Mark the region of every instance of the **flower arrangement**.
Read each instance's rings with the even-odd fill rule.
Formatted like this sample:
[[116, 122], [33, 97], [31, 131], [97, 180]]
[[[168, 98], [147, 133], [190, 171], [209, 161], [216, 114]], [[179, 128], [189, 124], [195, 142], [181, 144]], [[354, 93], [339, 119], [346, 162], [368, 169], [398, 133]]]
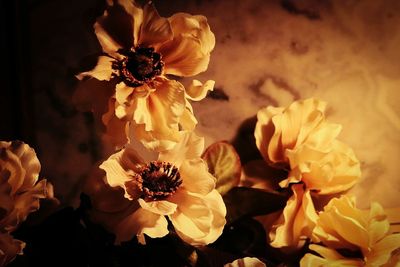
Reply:
[[[55, 234], [62, 226], [68, 230], [66, 235], [80, 233], [71, 246], [85, 241], [90, 249], [89, 255], [84, 256], [85, 266], [400, 266], [400, 233], [391, 233], [389, 221], [380, 203], [371, 203], [369, 211], [356, 208], [356, 198], [346, 193], [362, 178], [360, 162], [351, 147], [338, 139], [342, 126], [329, 121], [325, 113], [327, 103], [315, 98], [294, 101], [287, 107], [266, 106], [258, 111], [253, 140], [260, 156], [242, 165], [241, 156], [230, 142], [223, 141], [215, 143], [205, 149], [204, 140], [196, 131], [197, 120], [191, 101], [202, 101], [214, 87], [214, 81], [191, 80], [185, 87], [179, 77], [193, 77], [207, 69], [215, 43], [215, 37], [204, 16], [178, 13], [167, 18], [160, 16], [152, 3], [139, 4], [131, 0], [109, 0], [103, 14], [94, 22], [94, 31], [102, 50], [93, 67], [76, 75], [80, 85], [74, 95], [74, 101], [79, 109], [90, 111], [97, 124], [102, 157], [85, 179], [80, 205], [77, 209], [60, 207], [59, 201], [54, 197], [52, 185], [44, 179], [39, 180], [40, 163], [33, 149], [21, 141], [0, 141], [0, 266], [23, 264], [17, 260], [26, 257], [25, 267], [39, 264], [38, 255], [48, 255], [49, 266], [63, 265], [59, 259], [51, 259], [51, 252], [58, 249], [40, 242], [40, 236]], [[35, 215], [37, 221], [35, 227], [23, 222]]]

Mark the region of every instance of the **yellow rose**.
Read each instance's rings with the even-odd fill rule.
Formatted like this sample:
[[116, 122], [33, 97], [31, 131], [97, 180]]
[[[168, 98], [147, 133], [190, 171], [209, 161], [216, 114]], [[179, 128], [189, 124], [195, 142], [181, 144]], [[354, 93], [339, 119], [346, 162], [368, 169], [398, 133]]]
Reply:
[[[106, 172], [106, 181], [112, 188], [122, 188], [126, 201], [126, 216], [114, 224], [113, 230], [117, 238], [117, 242], [128, 240], [136, 235], [140, 243], [145, 243], [144, 234], [153, 238], [162, 237], [168, 234], [166, 215], [172, 223], [177, 234], [185, 241], [193, 245], [205, 245], [213, 242], [221, 235], [225, 222], [226, 209], [221, 196], [215, 189], [215, 179], [208, 171], [207, 165], [200, 157], [204, 147], [204, 140], [189, 132], [181, 132], [181, 140], [172, 150], [156, 153], [149, 150], [142, 150], [139, 156], [133, 148], [128, 147], [112, 155], [99, 166]], [[113, 209], [112, 205], [108, 209]]]
[[21, 254], [25, 244], [18, 240], [14, 240], [10, 234], [13, 231], [18, 227], [21, 222], [25, 221], [29, 214], [39, 209], [39, 200], [44, 198], [53, 197], [52, 186], [43, 179], [38, 181], [41, 166], [34, 150], [25, 143], [18, 141], [8, 142], [0, 141], [0, 265], [5, 264], [14, 259], [17, 254]]
[[317, 191], [320, 194], [332, 194], [342, 192], [351, 188], [358, 181], [361, 176], [361, 171], [359, 162], [352, 149], [340, 141], [335, 140], [332, 141], [331, 150], [329, 153], [322, 152], [308, 145], [304, 144], [293, 150], [288, 150], [287, 154], [290, 164], [290, 171], [287, 179], [280, 182], [280, 186], [286, 187], [291, 183], [296, 183], [301, 181], [305, 183], [308, 189]]
[[[196, 121], [191, 113], [191, 106], [187, 99], [196, 101], [200, 100], [206, 96], [207, 91], [213, 89], [214, 81], [209, 81], [203, 84], [196, 80], [186, 91], [182, 84], [175, 80], [169, 79], [167, 75], [184, 76], [184, 77], [196, 75], [206, 70], [208, 66], [211, 52], [215, 45], [215, 38], [204, 16], [181, 13], [175, 14], [168, 18], [161, 17], [151, 3], [145, 4], [143, 8], [138, 6], [134, 1], [127, 0], [108, 1], [108, 7], [102, 16], [98, 18], [94, 26], [95, 33], [105, 55], [99, 56], [97, 64], [92, 70], [78, 75], [79, 79], [88, 76], [101, 81], [115, 82], [115, 93], [109, 101], [109, 109], [102, 121], [106, 124], [108, 139], [115, 145], [120, 147], [127, 142], [130, 134], [150, 148], [159, 147], [163, 149], [171, 149], [178, 141], [180, 127], [191, 127]], [[113, 123], [113, 127], [108, 127], [108, 122]], [[120, 124], [114, 121], [121, 120]]]
[[286, 205], [281, 215], [273, 225], [269, 233], [269, 235], [271, 242], [271, 246], [279, 248], [286, 248], [288, 251], [297, 249], [303, 246], [306, 238], [310, 238], [314, 227], [317, 216], [311, 196], [310, 191], [305, 189], [303, 184], [294, 184], [290, 186], [293, 194], [288, 200]]
[[293, 102], [288, 108], [278, 107], [278, 108], [270, 106], [262, 109], [257, 113], [257, 122], [254, 133], [257, 147], [266, 161], [273, 165], [280, 165], [287, 166], [289, 162], [287, 155], [287, 150], [294, 150], [303, 144], [307, 144], [322, 152], [329, 152], [331, 148], [331, 143], [337, 136], [341, 129], [341, 125], [326, 122], [324, 114], [326, 103], [316, 99], [312, 98]]
[[[315, 245], [310, 246], [310, 249], [318, 253], [321, 257], [315, 255], [307, 254], [300, 265], [305, 266], [327, 266], [321, 263], [339, 263], [345, 261], [348, 266], [381, 266], [387, 263], [391, 258], [393, 250], [400, 249], [400, 234], [389, 234], [389, 223], [381, 206], [377, 203], [372, 203], [369, 213], [366, 213], [355, 207], [355, 199], [347, 196], [343, 196], [340, 198], [334, 198], [326, 205], [320, 214], [313, 232], [313, 237], [316, 242], [322, 242], [326, 247]], [[355, 253], [353, 257], [349, 259], [339, 253], [339, 249], [345, 249]], [[362, 256], [357, 258], [357, 251]]]
[[259, 260], [259, 259], [252, 257], [247, 257], [239, 259], [238, 259], [230, 263], [224, 265], [224, 267], [266, 267], [266, 264]]

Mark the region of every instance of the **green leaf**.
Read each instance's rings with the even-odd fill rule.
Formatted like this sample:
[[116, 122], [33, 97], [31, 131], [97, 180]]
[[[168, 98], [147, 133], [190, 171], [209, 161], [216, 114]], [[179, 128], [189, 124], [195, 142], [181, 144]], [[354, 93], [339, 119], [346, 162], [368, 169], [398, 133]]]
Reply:
[[209, 172], [215, 176], [217, 180], [216, 184], [216, 188], [220, 193], [222, 195], [226, 194], [230, 189], [238, 185], [240, 180], [241, 172], [241, 164], [240, 159], [235, 149], [232, 145], [225, 141], [221, 141], [210, 145], [204, 153], [202, 157], [207, 163], [209, 168]]
[[227, 225], [243, 217], [248, 216], [250, 217], [255, 216], [263, 215], [267, 214], [283, 209], [287, 202], [288, 196], [274, 191], [267, 191], [259, 189], [243, 187], [235, 187], [230, 190], [223, 198], [227, 208]]

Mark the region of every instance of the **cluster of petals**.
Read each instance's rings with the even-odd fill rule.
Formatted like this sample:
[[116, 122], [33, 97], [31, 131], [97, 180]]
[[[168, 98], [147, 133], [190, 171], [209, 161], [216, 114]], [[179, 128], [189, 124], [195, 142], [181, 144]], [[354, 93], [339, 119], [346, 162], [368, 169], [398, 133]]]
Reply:
[[47, 183], [45, 179], [38, 181], [41, 166], [34, 150], [25, 143], [18, 141], [8, 142], [0, 141], [0, 267], [13, 260], [15, 256], [22, 253], [25, 243], [19, 240], [14, 239], [11, 234], [27, 217], [31, 213], [39, 209], [39, 200], [53, 195], [51, 184]]
[[346, 191], [356, 184], [361, 175], [360, 164], [351, 148], [336, 138], [341, 130], [341, 126], [327, 121], [325, 117], [326, 103], [317, 99], [311, 98], [294, 102], [286, 108], [269, 106], [260, 110], [257, 115], [257, 122], [254, 135], [256, 140], [256, 144], [264, 159], [271, 166], [284, 169], [288, 171], [287, 177], [279, 182], [279, 187], [289, 188], [293, 193], [279, 218], [272, 227], [269, 234], [272, 246], [298, 248], [304, 244], [304, 239], [310, 237], [317, 216], [311, 196], [312, 194], [323, 195], [329, 195]]
[[[320, 244], [311, 244], [309, 249], [317, 253], [315, 254], [307, 253], [301, 261], [301, 266], [398, 266], [389, 264], [393, 256], [393, 252], [400, 250], [400, 234], [389, 234], [389, 224], [384, 211], [378, 203], [372, 203], [370, 210], [368, 212], [356, 208], [355, 199], [347, 196], [342, 196], [339, 198], [334, 198], [326, 205], [316, 221], [316, 225], [313, 231], [313, 241]], [[350, 251], [345, 254], [340, 252], [345, 250]], [[353, 251], [353, 256], [349, 256]]]
[[209, 90], [213, 90], [214, 81], [208, 81], [203, 84], [196, 79], [186, 88], [178, 81], [171, 79], [171, 75], [183, 77], [194, 76], [206, 70], [208, 66], [211, 52], [215, 45], [215, 38], [204, 16], [184, 13], [178, 13], [167, 18], [161, 17], [151, 3], [147, 3], [142, 7], [130, 0], [109, 0], [107, 8], [103, 15], [99, 17], [94, 25], [95, 33], [104, 53], [99, 57], [96, 65], [92, 70], [78, 74], [78, 78], [90, 77], [98, 80], [115, 84], [114, 92], [108, 101], [108, 109], [102, 116], [102, 120], [106, 128], [106, 139], [116, 147], [121, 147], [132, 138], [139, 140], [150, 149], [158, 148], [171, 149], [179, 140], [181, 130], [192, 130], [197, 122], [194, 116], [189, 100], [198, 101], [204, 98]]
[[[138, 154], [137, 150], [127, 147], [112, 155], [99, 166], [106, 172], [105, 182], [113, 188], [122, 188], [125, 199], [127, 210], [121, 219], [117, 222], [108, 224], [111, 231], [115, 233], [117, 243], [129, 240], [136, 236], [140, 243], [145, 243], [145, 235], [153, 238], [162, 237], [169, 233], [167, 217], [172, 224], [178, 236], [188, 243], [194, 245], [204, 245], [214, 242], [222, 233], [225, 222], [226, 208], [221, 196], [215, 188], [215, 179], [208, 171], [207, 165], [200, 157], [204, 147], [204, 140], [191, 132], [181, 132], [180, 142], [172, 149], [161, 152], [157, 152], [144, 149], [145, 152]], [[142, 169], [153, 162], [168, 164], [176, 169], [176, 176], [181, 179], [181, 183], [172, 191], [160, 198], [152, 198], [146, 197], [146, 192], [143, 187], [151, 178], [144, 175]]]

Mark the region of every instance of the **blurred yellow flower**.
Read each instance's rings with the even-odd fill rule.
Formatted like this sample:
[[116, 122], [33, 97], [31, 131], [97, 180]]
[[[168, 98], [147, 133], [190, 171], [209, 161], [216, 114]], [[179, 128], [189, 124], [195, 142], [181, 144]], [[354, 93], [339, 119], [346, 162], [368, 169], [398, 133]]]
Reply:
[[[204, 16], [181, 13], [175, 14], [168, 18], [160, 17], [154, 7], [150, 2], [142, 8], [130, 0], [108, 1], [108, 6], [105, 12], [94, 24], [95, 33], [105, 55], [99, 56], [97, 64], [92, 70], [77, 75], [80, 80], [87, 75], [98, 80], [109, 81], [116, 77], [115, 93], [110, 102], [110, 108], [103, 121], [106, 125], [115, 118], [123, 122], [118, 131], [109, 126], [107, 134], [121, 147], [128, 138], [122, 136], [129, 128], [132, 135], [149, 147], [159, 146], [164, 149], [172, 147], [178, 141], [182, 116], [186, 121], [182, 125], [187, 125], [188, 119], [195, 120], [187, 113], [192, 109], [187, 99], [198, 101], [205, 97], [207, 91], [213, 89], [214, 81], [209, 81], [204, 85], [197, 83], [186, 91], [183, 85], [177, 81], [169, 79], [166, 75], [182, 76], [186, 77], [195, 75], [206, 70], [208, 66], [211, 52], [215, 45], [215, 38]], [[114, 138], [114, 134], [120, 135]]]
[[287, 155], [287, 150], [294, 150], [303, 144], [307, 144], [321, 152], [328, 152], [331, 148], [331, 143], [337, 136], [341, 129], [341, 125], [326, 122], [324, 115], [326, 103], [316, 99], [312, 98], [293, 102], [288, 108], [269, 106], [260, 110], [257, 114], [257, 122], [254, 135], [256, 140], [256, 144], [259, 150], [266, 161], [273, 165], [280, 165], [287, 166], [289, 162]]
[[266, 267], [266, 264], [254, 257], [246, 257], [244, 258], [238, 259], [230, 263], [224, 265], [224, 267]]
[[213, 242], [221, 235], [225, 222], [226, 208], [221, 196], [215, 189], [215, 179], [208, 171], [207, 165], [200, 157], [204, 147], [204, 140], [189, 132], [181, 132], [180, 142], [171, 150], [158, 153], [150, 152], [141, 154], [145, 159], [141, 158], [133, 149], [128, 147], [112, 155], [99, 166], [106, 172], [106, 181], [110, 186], [123, 188], [125, 197], [138, 208], [132, 208], [130, 214], [114, 225], [114, 231], [118, 242], [129, 240], [136, 235], [140, 243], [145, 243], [144, 234], [153, 238], [162, 237], [168, 234], [166, 215], [172, 223], [178, 235], [185, 241], [193, 245], [205, 245]]
[[284, 248], [289, 251], [298, 249], [304, 245], [307, 238], [311, 238], [313, 229], [317, 218], [317, 216], [311, 196], [310, 191], [304, 189], [304, 184], [294, 184], [290, 186], [293, 194], [288, 200], [286, 205], [280, 217], [274, 223], [269, 233], [269, 235], [271, 242], [271, 246], [278, 248]]
[[41, 166], [34, 150], [25, 143], [18, 141], [8, 142], [0, 141], [0, 267], [14, 259], [17, 254], [22, 254], [22, 250], [25, 245], [22, 241], [14, 240], [10, 234], [13, 231], [18, 227], [21, 222], [25, 221], [28, 215], [39, 208], [39, 200], [45, 198], [53, 196], [52, 186], [43, 179], [38, 181]]
[[[355, 199], [347, 196], [343, 196], [331, 200], [320, 214], [313, 232], [313, 237], [315, 242], [321, 242], [325, 246], [317, 245], [313, 245], [309, 248], [318, 253], [321, 257], [312, 254], [308, 254], [301, 260], [301, 266], [328, 266], [328, 264], [346, 264], [348, 266], [383, 266], [391, 259], [393, 251], [400, 249], [400, 234], [389, 234], [389, 223], [381, 206], [377, 203], [372, 203], [369, 213], [366, 213], [355, 207]], [[346, 254], [353, 253], [352, 258], [348, 258], [339, 252], [345, 250], [350, 251]]]

